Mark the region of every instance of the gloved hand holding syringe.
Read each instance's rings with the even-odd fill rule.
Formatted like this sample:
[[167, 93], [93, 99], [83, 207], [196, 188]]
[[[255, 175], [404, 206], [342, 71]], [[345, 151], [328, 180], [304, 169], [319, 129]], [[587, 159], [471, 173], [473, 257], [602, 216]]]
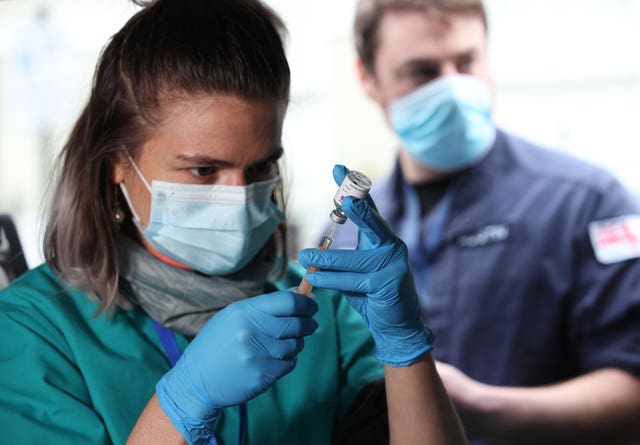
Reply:
[[[338, 224], [345, 224], [347, 217], [341, 207], [343, 199], [347, 196], [352, 196], [361, 199], [366, 199], [368, 193], [372, 186], [371, 180], [365, 175], [357, 171], [350, 171], [344, 179], [334, 197], [334, 201], [335, 209], [332, 210], [329, 216], [332, 222], [333, 222], [327, 231], [322, 237], [317, 247], [321, 250], [329, 249], [333, 242], [333, 237]], [[311, 292], [312, 287], [306, 280], [306, 273], [297, 289], [297, 293], [308, 296], [312, 296]], [[316, 271], [318, 268], [308, 267], [307, 273]]]

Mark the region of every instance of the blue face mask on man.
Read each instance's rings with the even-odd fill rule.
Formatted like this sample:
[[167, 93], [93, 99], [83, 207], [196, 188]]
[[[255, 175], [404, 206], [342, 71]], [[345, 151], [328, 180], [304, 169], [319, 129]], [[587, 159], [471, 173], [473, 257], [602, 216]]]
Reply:
[[481, 159], [490, 149], [495, 139], [496, 129], [491, 118], [492, 105], [489, 91], [485, 82], [472, 76], [457, 74], [436, 79], [391, 102], [388, 109], [390, 121], [404, 148], [414, 157], [427, 166], [440, 171], [455, 171], [472, 165]]
[[151, 187], [130, 157], [135, 170], [151, 194], [151, 209], [148, 226], [143, 229], [123, 183], [121, 188], [134, 217], [134, 221], [142, 234], [156, 250], [174, 260], [207, 275], [224, 275], [236, 272], [248, 264], [265, 245], [285, 216], [272, 200], [272, 195], [279, 178], [253, 183], [246, 186], [181, 184], [153, 180]]

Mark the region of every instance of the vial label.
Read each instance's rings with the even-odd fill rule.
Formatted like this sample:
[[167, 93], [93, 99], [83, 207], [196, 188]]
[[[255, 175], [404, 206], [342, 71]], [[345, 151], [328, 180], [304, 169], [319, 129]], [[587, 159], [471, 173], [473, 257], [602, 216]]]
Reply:
[[371, 180], [365, 175], [357, 171], [351, 171], [344, 179], [337, 192], [334, 198], [335, 205], [339, 208], [341, 203], [346, 196], [352, 196], [361, 199], [365, 199], [372, 185]]

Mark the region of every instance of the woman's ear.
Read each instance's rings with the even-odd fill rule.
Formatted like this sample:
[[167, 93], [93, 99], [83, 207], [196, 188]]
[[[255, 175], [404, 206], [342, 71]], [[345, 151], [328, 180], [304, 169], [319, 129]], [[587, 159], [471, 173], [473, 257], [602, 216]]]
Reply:
[[111, 173], [112, 179], [112, 183], [117, 184], [123, 183], [129, 166], [129, 161], [124, 155], [120, 155], [114, 163], [112, 167], [112, 171]]

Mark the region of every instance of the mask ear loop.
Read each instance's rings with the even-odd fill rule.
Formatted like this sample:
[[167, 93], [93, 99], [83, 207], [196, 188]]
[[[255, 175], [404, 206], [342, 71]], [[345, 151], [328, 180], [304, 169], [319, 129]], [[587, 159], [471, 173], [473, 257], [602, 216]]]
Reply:
[[[125, 185], [123, 181], [119, 185], [126, 201], [132, 213], [136, 225], [141, 226], [141, 220], [134, 207], [131, 200]], [[149, 184], [133, 159], [128, 152], [124, 150], [126, 156], [136, 172], [139, 177], [149, 192], [150, 193], [152, 192], [151, 188]]]
[[127, 157], [137, 174], [144, 184], [150, 193], [152, 191], [151, 187], [145, 178], [141, 171], [128, 152], [124, 151]]

